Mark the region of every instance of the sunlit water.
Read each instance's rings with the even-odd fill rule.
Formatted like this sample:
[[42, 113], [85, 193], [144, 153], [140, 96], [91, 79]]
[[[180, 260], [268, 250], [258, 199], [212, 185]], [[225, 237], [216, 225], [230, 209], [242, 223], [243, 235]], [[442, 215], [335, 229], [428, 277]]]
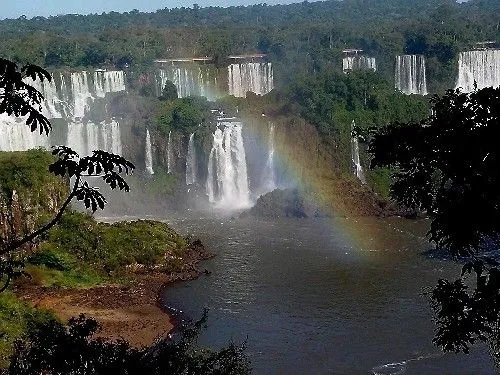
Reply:
[[[426, 224], [398, 219], [381, 220], [367, 219], [354, 223], [344, 219], [330, 220], [267, 220], [197, 217], [166, 220], [184, 234], [193, 233], [218, 255], [200, 266], [212, 272], [194, 281], [176, 284], [166, 290], [163, 296], [163, 304], [182, 310], [185, 315], [195, 318], [200, 316], [204, 307], [210, 308], [208, 326], [201, 338], [201, 343], [220, 346], [232, 341], [241, 343], [245, 341], [255, 374], [492, 374], [494, 370], [484, 346], [473, 350], [470, 355], [443, 355], [431, 342], [434, 328], [428, 298], [422, 294], [424, 287], [432, 287], [440, 277], [456, 278], [460, 267], [450, 262], [429, 258], [420, 254], [430, 247], [423, 236]], [[346, 231], [346, 224], [355, 229]]]

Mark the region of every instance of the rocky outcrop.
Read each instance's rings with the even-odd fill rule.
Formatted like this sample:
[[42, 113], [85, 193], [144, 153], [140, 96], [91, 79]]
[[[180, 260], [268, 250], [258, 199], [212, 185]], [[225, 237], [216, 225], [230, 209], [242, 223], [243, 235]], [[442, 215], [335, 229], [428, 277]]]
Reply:
[[55, 213], [59, 208], [68, 193], [68, 182], [49, 173], [48, 167], [53, 161], [52, 154], [38, 149], [24, 152], [0, 152], [0, 235], [5, 242], [14, 238], [18, 238], [33, 231], [36, 227]]
[[254, 207], [243, 213], [242, 216], [250, 216], [276, 218], [285, 217], [305, 218], [316, 217], [325, 217], [330, 215], [326, 212], [325, 212], [316, 204], [311, 199], [306, 199], [302, 193], [297, 189], [277, 189], [260, 197], [259, 198]]

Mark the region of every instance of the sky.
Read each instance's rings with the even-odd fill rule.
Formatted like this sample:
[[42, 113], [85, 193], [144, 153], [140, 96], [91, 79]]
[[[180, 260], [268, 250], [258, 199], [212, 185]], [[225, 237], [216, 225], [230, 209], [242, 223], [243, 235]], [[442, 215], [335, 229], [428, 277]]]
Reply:
[[202, 7], [213, 5], [218, 6], [247, 5], [257, 3], [277, 4], [278, 3], [290, 3], [294, 0], [0, 0], [0, 19], [11, 18], [17, 18], [23, 15], [29, 18], [37, 16], [45, 16], [74, 13], [83, 14], [108, 12], [112, 11], [123, 12], [130, 11], [136, 9], [143, 11], [153, 11], [167, 7], [172, 8], [185, 6], [190, 8], [195, 2]]

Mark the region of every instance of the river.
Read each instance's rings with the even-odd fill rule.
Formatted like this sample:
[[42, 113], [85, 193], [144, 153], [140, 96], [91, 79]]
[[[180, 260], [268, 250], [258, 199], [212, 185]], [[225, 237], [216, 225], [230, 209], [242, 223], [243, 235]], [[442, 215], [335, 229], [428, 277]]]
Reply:
[[455, 278], [460, 271], [460, 265], [422, 255], [430, 246], [424, 236], [428, 223], [399, 219], [319, 220], [289, 219], [267, 220], [262, 219], [203, 216], [194, 214], [189, 217], [167, 219], [179, 232], [196, 234], [217, 256], [200, 265], [212, 273], [190, 282], [176, 284], [166, 290], [162, 298], [164, 304], [181, 310], [188, 316], [195, 318], [200, 316], [204, 307], [209, 307], [208, 329], [200, 337], [200, 343], [220, 346], [232, 341], [246, 344], [255, 374], [490, 374], [494, 371], [485, 346], [475, 347], [470, 355], [442, 354], [431, 342], [434, 328], [428, 297], [422, 294], [425, 288], [433, 287], [439, 278]]

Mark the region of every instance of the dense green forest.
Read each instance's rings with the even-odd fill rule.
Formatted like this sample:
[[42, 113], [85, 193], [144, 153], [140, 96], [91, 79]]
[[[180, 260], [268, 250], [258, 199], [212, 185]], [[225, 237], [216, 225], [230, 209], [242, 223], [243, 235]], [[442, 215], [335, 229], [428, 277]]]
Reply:
[[424, 54], [427, 58], [429, 88], [431, 92], [440, 92], [452, 86], [456, 77], [456, 60], [458, 52], [473, 47], [476, 42], [500, 39], [500, 5], [495, 0], [474, 0], [459, 4], [450, 0], [433, 1], [385, 0], [345, 0], [347, 1], [304, 2], [296, 4], [271, 6], [264, 4], [223, 8], [215, 7], [203, 8], [195, 4], [192, 8], [163, 9], [153, 13], [130, 12], [121, 14], [116, 12], [90, 15], [69, 15], [0, 21], [0, 54], [14, 60], [34, 63], [51, 68], [99, 66], [134, 67], [149, 67], [156, 58], [195, 56], [212, 56], [220, 64], [228, 54], [257, 52], [266, 53], [275, 66], [275, 80], [279, 86], [286, 85], [298, 75], [316, 74], [326, 69], [341, 69], [342, 49], [349, 47], [361, 48], [367, 54], [377, 58], [378, 71], [388, 79], [392, 79], [394, 56], [398, 54]]

